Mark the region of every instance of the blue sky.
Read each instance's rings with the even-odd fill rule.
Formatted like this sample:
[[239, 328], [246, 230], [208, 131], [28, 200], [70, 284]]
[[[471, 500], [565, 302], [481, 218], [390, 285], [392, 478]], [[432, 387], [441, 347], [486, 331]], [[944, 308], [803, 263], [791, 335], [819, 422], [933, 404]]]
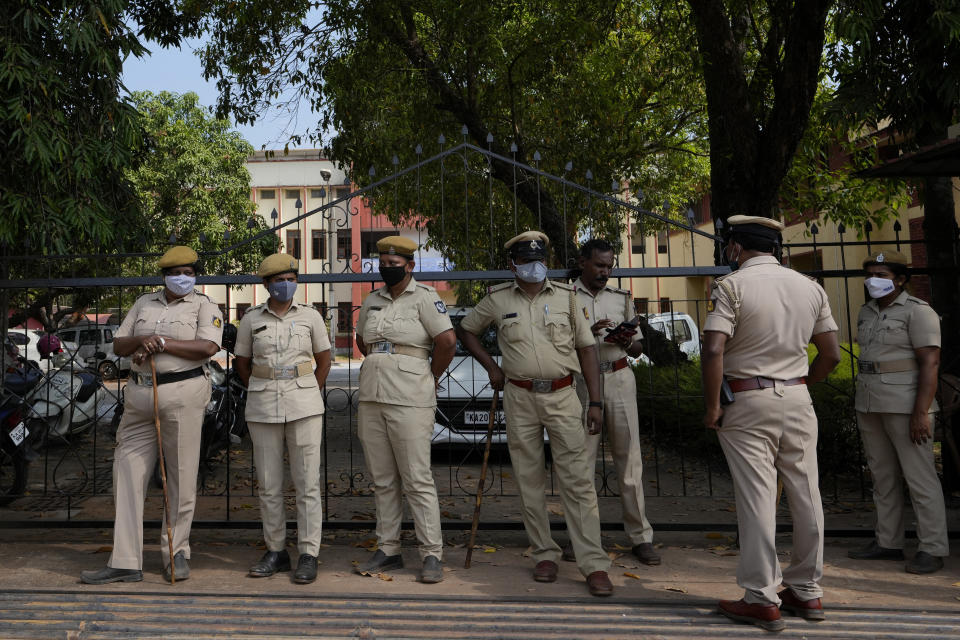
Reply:
[[[199, 97], [202, 105], [211, 106], [216, 103], [217, 91], [215, 83], [204, 80], [200, 60], [193, 51], [203, 45], [202, 40], [190, 40], [179, 49], [165, 49], [148, 41], [147, 46], [153, 53], [141, 59], [131, 57], [124, 63], [123, 82], [130, 92], [146, 90], [157, 92], [165, 90], [177, 93], [195, 92]], [[300, 121], [292, 121], [290, 114], [278, 112], [268, 113], [253, 126], [237, 127], [246, 140], [259, 150], [265, 145], [269, 149], [282, 149], [289, 135], [286, 131], [290, 129], [302, 132], [311, 124], [309, 105], [305, 102], [299, 107]], [[309, 143], [300, 146], [312, 147], [316, 145]]]

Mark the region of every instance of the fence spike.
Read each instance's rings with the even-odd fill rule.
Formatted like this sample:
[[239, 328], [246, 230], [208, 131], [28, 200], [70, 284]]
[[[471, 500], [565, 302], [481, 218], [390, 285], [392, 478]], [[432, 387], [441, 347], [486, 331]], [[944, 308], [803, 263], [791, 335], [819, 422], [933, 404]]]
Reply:
[[375, 176], [376, 175], [376, 171], [374, 165], [371, 165], [368, 170], [368, 174], [371, 178]]
[[205, 244], [207, 240], [207, 235], [203, 232], [198, 233], [198, 238], [201, 244]]
[[567, 172], [571, 171], [573, 167], [573, 163], [572, 161], [568, 161], [564, 167], [564, 171]]
[[326, 192], [325, 188], [321, 186], [320, 190], [318, 195], [321, 200], [326, 198]]
[[894, 224], [893, 229], [896, 233], [902, 231], [902, 226], [899, 220], [896, 220]]
[[811, 234], [815, 236], [819, 233], [819, 229], [816, 223], [812, 223], [810, 229]]
[[642, 203], [644, 199], [645, 195], [642, 189], [637, 189], [636, 194], [635, 192], [635, 197], [638, 202], [638, 203]]
[[303, 204], [299, 196], [298, 197], [295, 202], [295, 208], [299, 210], [303, 207]]
[[225, 242], [230, 240], [232, 234], [231, 233], [229, 229], [225, 230], [223, 236], [224, 236], [224, 240]]
[[486, 137], [486, 142], [489, 144], [491, 144], [494, 140], [492, 133], [488, 132], [487, 136]]
[[446, 140], [445, 136], [442, 134], [440, 134], [438, 138], [438, 143], [441, 145], [445, 144]]
[[510, 149], [511, 153], [517, 153], [518, 151], [518, 147], [516, 143], [512, 142], [510, 146]]
[[612, 180], [611, 185], [611, 191], [615, 193], [619, 190], [619, 182], [616, 180]]
[[257, 225], [255, 219], [252, 217], [250, 217], [247, 222], [247, 227], [248, 229], [252, 229], [256, 228]]
[[461, 133], [463, 136], [467, 136], [469, 131], [467, 126], [465, 125], [463, 125], [461, 129]]
[[663, 205], [662, 203], [662, 208], [665, 213], [669, 212], [671, 208], [671, 204], [670, 204], [669, 200], [664, 200]]
[[415, 150], [415, 154], [419, 156], [420, 155], [422, 154], [422, 146], [421, 144], [417, 144], [414, 150]]
[[869, 220], [865, 222], [864, 226], [864, 230], [868, 233], [872, 232], [873, 230], [873, 226], [872, 224]]
[[590, 181], [593, 179], [593, 175], [591, 170], [588, 169], [585, 174], [585, 176], [586, 180]]
[[278, 213], [276, 209], [277, 208], [273, 208], [271, 212], [270, 217], [274, 220], [276, 220], [278, 217]]
[[171, 233], [168, 239], [168, 243], [172, 245], [176, 243], [177, 241], [177, 237], [175, 233], [176, 232], [171, 232]]
[[393, 166], [395, 166], [399, 165], [399, 159], [398, 157], [395, 153], [392, 157], [391, 161]]
[[845, 224], [841, 223], [838, 226], [838, 233], [842, 234], [846, 232]]
[[533, 158], [535, 162], [539, 162], [541, 159], [541, 155], [539, 151], [535, 151]]

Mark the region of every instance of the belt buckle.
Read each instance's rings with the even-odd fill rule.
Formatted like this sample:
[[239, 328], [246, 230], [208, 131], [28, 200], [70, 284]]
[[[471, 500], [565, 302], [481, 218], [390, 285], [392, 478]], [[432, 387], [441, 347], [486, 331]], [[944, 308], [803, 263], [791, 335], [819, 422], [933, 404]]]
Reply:
[[864, 373], [871, 374], [876, 373], [876, 363], [870, 362], [858, 361], [858, 369], [860, 373]]
[[377, 342], [372, 345], [372, 353], [392, 353], [393, 349], [392, 343], [388, 342]]
[[600, 368], [601, 372], [608, 372], [612, 371], [614, 366], [615, 362], [609, 361], [600, 362]]
[[295, 378], [296, 366], [286, 366], [284, 367], [279, 367], [275, 369], [275, 379], [282, 380], [286, 380]]
[[152, 387], [153, 385], [151, 376], [146, 375], [142, 373], [136, 372], [136, 383], [141, 386]]
[[534, 379], [530, 381], [532, 385], [532, 390], [537, 393], [545, 393], [553, 391], [553, 380]]

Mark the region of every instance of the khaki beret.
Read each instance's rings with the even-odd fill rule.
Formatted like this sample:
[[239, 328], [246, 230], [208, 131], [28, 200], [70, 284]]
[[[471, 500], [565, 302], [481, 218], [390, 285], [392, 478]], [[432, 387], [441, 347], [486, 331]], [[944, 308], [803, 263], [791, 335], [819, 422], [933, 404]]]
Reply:
[[417, 243], [409, 238], [401, 236], [391, 236], [380, 239], [377, 243], [377, 248], [381, 255], [399, 255], [412, 260], [418, 248]]
[[183, 266], [192, 265], [198, 262], [199, 257], [196, 251], [187, 246], [178, 245], [167, 250], [159, 260], [158, 265], [161, 269]]
[[298, 272], [299, 267], [297, 259], [291, 255], [286, 253], [275, 253], [265, 258], [260, 265], [258, 272], [258, 276], [265, 278], [281, 273], [293, 271]]
[[508, 250], [510, 255], [514, 257], [533, 258], [545, 258], [550, 243], [548, 237], [540, 231], [530, 230], [522, 233], [512, 238], [505, 243], [504, 248]]
[[881, 265], [886, 264], [898, 264], [906, 267], [908, 264], [908, 260], [903, 254], [898, 251], [890, 249], [886, 249], [878, 252], [873, 253], [865, 259], [862, 266], [865, 268], [869, 265], [877, 264]]

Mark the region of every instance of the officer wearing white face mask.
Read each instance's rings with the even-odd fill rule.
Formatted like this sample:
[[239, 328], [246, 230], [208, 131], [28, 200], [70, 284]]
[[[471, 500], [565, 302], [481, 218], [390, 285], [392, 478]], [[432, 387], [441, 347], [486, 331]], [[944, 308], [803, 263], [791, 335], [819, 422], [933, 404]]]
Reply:
[[235, 369], [249, 388], [245, 415], [254, 447], [254, 458], [257, 474], [266, 552], [249, 570], [250, 577], [264, 577], [292, 569], [286, 546], [286, 518], [283, 492], [285, 440], [290, 464], [290, 472], [296, 491], [298, 548], [299, 558], [292, 580], [302, 585], [316, 580], [322, 525], [321, 442], [324, 408], [322, 391], [331, 363], [330, 344], [323, 319], [314, 307], [294, 301], [297, 284], [298, 261], [289, 254], [279, 253], [264, 258], [258, 273], [271, 296], [267, 302], [249, 309], [243, 316], [237, 333]]
[[905, 569], [911, 573], [932, 573], [943, 567], [943, 557], [949, 555], [944, 499], [934, 463], [932, 430], [941, 342], [939, 317], [927, 303], [906, 293], [904, 287], [909, 278], [906, 257], [897, 251], [885, 250], [869, 256], [863, 263], [866, 274], [865, 285], [871, 298], [861, 309], [858, 318], [858, 342], [860, 346], [856, 398], [858, 422], [872, 478], [876, 514], [875, 539], [864, 548], [849, 552], [850, 558], [903, 560], [905, 514], [903, 479], [907, 484], [917, 521], [919, 549]]
[[[118, 356], [132, 355], [133, 365], [129, 382], [125, 388], [123, 417], [117, 432], [117, 446], [114, 453], [113, 480], [116, 508], [113, 551], [105, 569], [82, 572], [81, 580], [88, 584], [142, 581], [143, 509], [146, 486], [158, 458], [151, 370], [148, 358], [153, 358], [157, 374], [159, 415], [165, 459], [170, 512], [169, 521], [173, 537], [175, 577], [178, 582], [189, 578], [189, 537], [194, 512], [202, 421], [211, 390], [206, 363], [219, 350], [222, 331], [222, 315], [217, 305], [206, 296], [193, 290], [198, 268], [198, 254], [187, 246], [175, 246], [166, 252], [158, 263], [164, 277], [165, 289], [140, 296], [127, 313], [115, 335], [113, 348]], [[166, 527], [162, 528], [160, 548], [163, 560], [163, 576], [168, 582], [171, 577]]]

